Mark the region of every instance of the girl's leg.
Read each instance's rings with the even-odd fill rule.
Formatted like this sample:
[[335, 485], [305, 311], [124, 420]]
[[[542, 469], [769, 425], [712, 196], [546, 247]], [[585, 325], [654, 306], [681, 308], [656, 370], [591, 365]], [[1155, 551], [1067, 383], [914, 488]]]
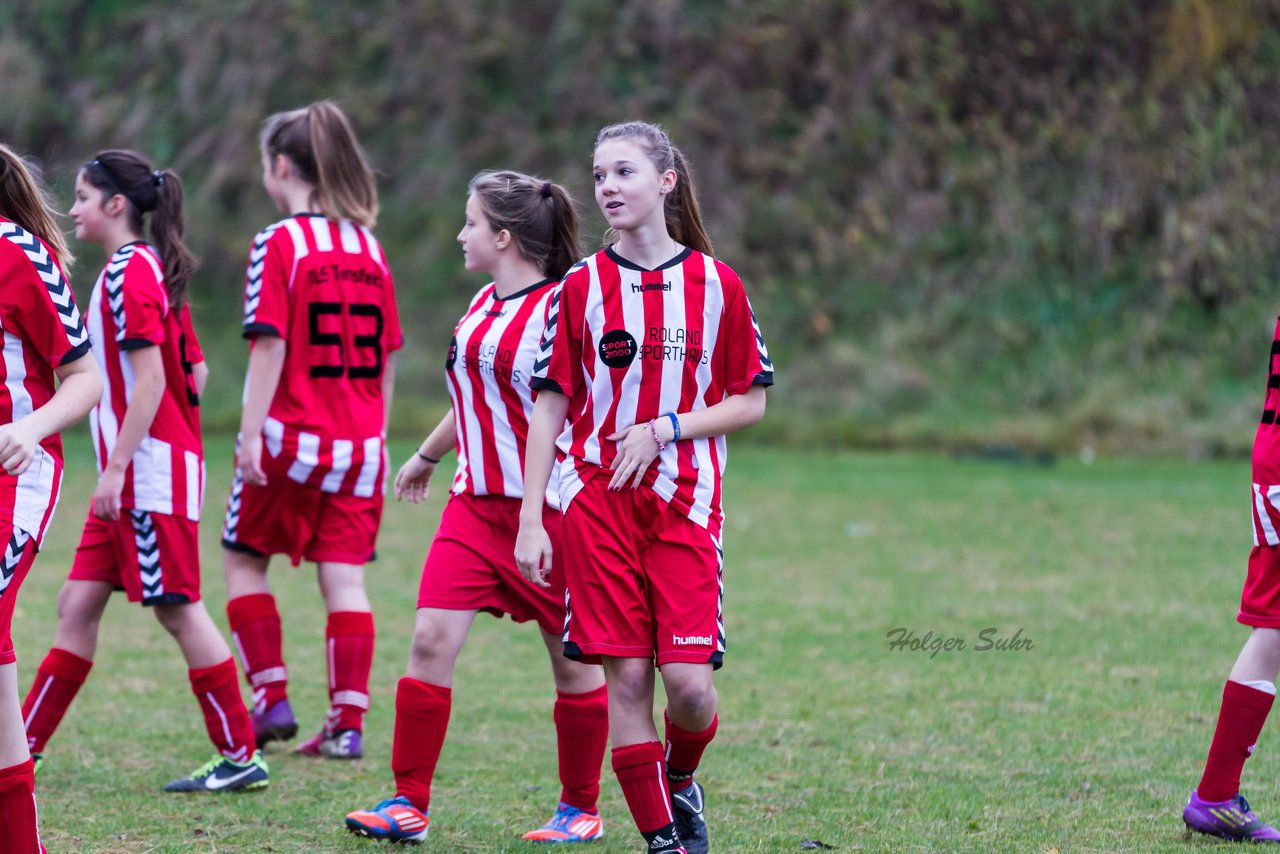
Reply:
[[608, 739], [608, 698], [602, 667], [580, 663], [563, 656], [563, 642], [560, 636], [542, 631], [542, 637], [549, 654], [557, 698], [553, 713], [556, 728], [560, 778], [562, 783], [561, 802], [588, 813], [596, 813], [601, 768]]
[[1280, 670], [1280, 629], [1255, 628], [1244, 645], [1229, 675], [1224, 691], [1216, 728], [1203, 775], [1196, 792], [1203, 801], [1216, 802], [1232, 799], [1238, 794], [1240, 778], [1246, 760], [1251, 753], [1271, 708], [1275, 693], [1274, 682]]
[[677, 792], [689, 787], [705, 749], [714, 737], [717, 726], [717, 709], [718, 697], [712, 681], [713, 667], [709, 664], [670, 662], [660, 668], [668, 700], [667, 708], [664, 713], [665, 724], [667, 772], [672, 791]]
[[110, 583], [99, 581], [69, 580], [64, 583], [58, 598], [58, 622], [53, 645], [39, 666], [35, 678], [22, 706], [22, 715], [30, 752], [34, 755], [41, 754], [89, 674], [96, 650], [100, 621], [113, 589]]
[[375, 641], [373, 616], [364, 586], [364, 568], [360, 565], [323, 561], [318, 564], [318, 582], [328, 615], [326, 630], [326, 652], [330, 705], [321, 734], [299, 747], [301, 752], [333, 758], [359, 758], [363, 755], [361, 739], [364, 715], [368, 708], [368, 686]]
[[253, 726], [238, 689], [235, 665], [229, 648], [201, 602], [155, 606], [154, 611], [158, 621], [176, 640], [188, 665], [191, 688], [200, 706], [210, 740], [223, 757], [237, 763], [248, 763], [256, 748]]
[[281, 619], [267, 580], [269, 557], [223, 548], [223, 567], [228, 593], [227, 614], [233, 640], [253, 696], [253, 722], [258, 745], [262, 746], [271, 740], [292, 738], [298, 728], [287, 698], [287, 670], [284, 664]]
[[27, 747], [18, 699], [16, 663], [0, 665], [0, 824], [6, 844], [4, 850], [16, 854], [40, 854], [44, 850], [39, 838], [34, 790], [34, 773], [32, 760]]

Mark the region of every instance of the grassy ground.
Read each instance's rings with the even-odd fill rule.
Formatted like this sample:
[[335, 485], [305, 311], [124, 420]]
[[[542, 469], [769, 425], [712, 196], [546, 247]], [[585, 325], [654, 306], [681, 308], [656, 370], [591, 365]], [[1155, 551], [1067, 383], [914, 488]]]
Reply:
[[[751, 447], [734, 454], [728, 483], [727, 602], [730, 655], [718, 678], [724, 722], [703, 769], [717, 851], [797, 851], [810, 839], [847, 851], [1182, 851], [1215, 843], [1183, 840], [1179, 811], [1207, 749], [1222, 681], [1245, 632], [1232, 624], [1249, 537], [1247, 464], [1108, 461], [1041, 467], [912, 455], [810, 455]], [[39, 785], [43, 823], [51, 852], [371, 851], [340, 828], [343, 814], [388, 795], [394, 683], [402, 672], [420, 567], [443, 495], [424, 509], [390, 505], [370, 583], [379, 629], [364, 761], [337, 765], [272, 751], [272, 788], [247, 796], [177, 797], [158, 792], [163, 783], [201, 763], [209, 753], [177, 650], [155, 622], [121, 599], [108, 610], [96, 669], [51, 745]], [[550, 679], [536, 632], [482, 616], [459, 663], [452, 724], [434, 789], [432, 848], [454, 851], [525, 851], [518, 834], [544, 821], [556, 797]], [[76, 541], [91, 483], [87, 447], [75, 441], [60, 514], [45, 553], [21, 593], [15, 633], [24, 688], [53, 634], [55, 597]], [[278, 566], [271, 578], [287, 608], [285, 630], [295, 706], [309, 731], [323, 716], [323, 617], [312, 570]], [[225, 620], [216, 538], [228, 471], [227, 441], [211, 440], [209, 518], [204, 527], [207, 600], [219, 624]], [[1274, 738], [1265, 733], [1245, 777], [1246, 791], [1263, 817], [1280, 817]], [[615, 782], [606, 772], [602, 803], [608, 830], [599, 852], [641, 850]], [[966, 648], [937, 653], [890, 648], [889, 631], [963, 639]], [[997, 638], [1032, 642], [1031, 648], [979, 651], [986, 628]]]

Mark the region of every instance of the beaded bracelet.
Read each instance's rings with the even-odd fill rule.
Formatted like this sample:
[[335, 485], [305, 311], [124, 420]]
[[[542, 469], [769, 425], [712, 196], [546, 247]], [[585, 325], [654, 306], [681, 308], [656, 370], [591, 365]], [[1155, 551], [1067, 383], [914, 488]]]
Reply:
[[659, 438], [657, 431], [655, 421], [651, 419], [648, 423], [649, 428], [660, 453], [666, 450], [667, 445]]
[[679, 421], [677, 415], [673, 412], [669, 412], [664, 416], [670, 419], [673, 427], [673, 436], [672, 441], [677, 441], [681, 439], [681, 430]]
[[427, 462], [433, 464], [439, 464], [440, 459], [433, 458], [428, 456], [424, 454], [420, 451], [417, 451], [417, 455]]

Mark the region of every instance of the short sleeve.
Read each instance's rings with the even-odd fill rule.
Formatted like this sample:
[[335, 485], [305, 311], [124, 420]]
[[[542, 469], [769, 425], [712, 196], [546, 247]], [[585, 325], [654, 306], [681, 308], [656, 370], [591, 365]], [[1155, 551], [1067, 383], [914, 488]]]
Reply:
[[724, 387], [728, 395], [742, 394], [754, 386], [770, 386], [774, 383], [773, 368], [762, 333], [741, 282], [736, 275], [730, 272], [722, 276], [725, 286], [725, 305], [718, 338], [721, 342]]
[[11, 299], [12, 317], [23, 336], [52, 366], [62, 366], [75, 361], [89, 352], [90, 341], [69, 283], [49, 252], [39, 240], [24, 232], [13, 239], [0, 241], [0, 279], [5, 285], [7, 301]]
[[556, 289], [547, 303], [547, 317], [530, 384], [532, 391], [551, 390], [572, 398], [581, 383], [582, 363], [581, 356], [582, 302], [580, 291], [584, 276], [575, 276], [571, 273]]
[[388, 268], [384, 265], [385, 280], [386, 284], [383, 290], [383, 316], [384, 320], [383, 335], [383, 350], [388, 353], [396, 351], [403, 347], [403, 332], [400, 322], [393, 279]]
[[111, 300], [117, 326], [116, 339], [120, 350], [129, 350], [162, 344], [165, 340], [164, 317], [168, 310], [167, 297], [162, 285], [140, 252], [135, 252], [123, 271], [120, 300]]
[[243, 334], [247, 339], [263, 334], [287, 338], [289, 317], [288, 286], [289, 269], [284, 248], [287, 241], [271, 239], [277, 230], [274, 226], [257, 235], [251, 248], [246, 274], [244, 309]]

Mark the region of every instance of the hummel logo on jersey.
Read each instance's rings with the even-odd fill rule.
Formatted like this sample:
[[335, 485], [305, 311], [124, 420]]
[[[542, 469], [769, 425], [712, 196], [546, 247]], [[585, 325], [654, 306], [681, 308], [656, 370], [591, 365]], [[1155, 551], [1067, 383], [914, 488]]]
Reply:
[[672, 288], [671, 282], [652, 282], [644, 284], [632, 284], [631, 289], [632, 293], [641, 293], [649, 291], [657, 291], [670, 292]]
[[702, 645], [709, 646], [713, 643], [711, 635], [701, 636], [677, 636], [673, 635], [672, 642], [679, 646], [692, 645]]
[[495, 317], [500, 318], [506, 316], [506, 310], [494, 309], [483, 313], [483, 316], [488, 317]]

